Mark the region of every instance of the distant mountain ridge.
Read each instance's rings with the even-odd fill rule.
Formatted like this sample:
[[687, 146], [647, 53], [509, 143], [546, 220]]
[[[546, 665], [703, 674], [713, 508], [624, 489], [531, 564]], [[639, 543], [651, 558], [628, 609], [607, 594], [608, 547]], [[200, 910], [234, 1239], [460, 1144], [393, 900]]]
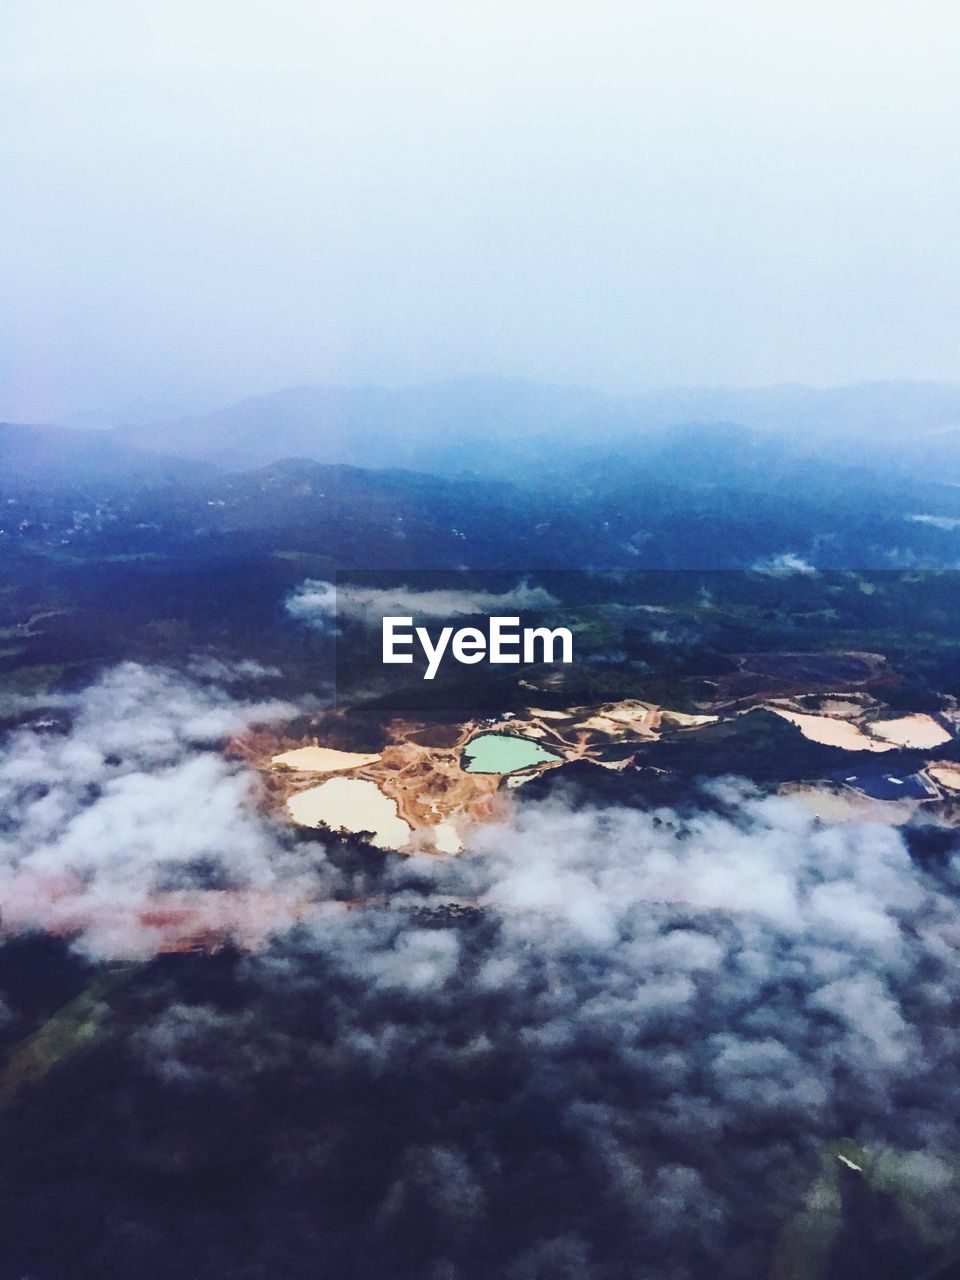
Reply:
[[518, 380], [472, 379], [393, 390], [377, 387], [295, 387], [247, 399], [215, 412], [164, 423], [120, 427], [112, 434], [124, 444], [187, 457], [207, 459], [235, 469], [267, 464], [288, 457], [304, 457], [326, 463], [381, 467], [397, 466], [446, 473], [481, 468], [492, 442], [505, 443], [534, 459], [555, 430], [574, 432], [581, 423], [607, 415], [609, 402], [602, 394], [573, 388], [542, 387]]
[[[0, 425], [0, 558], [66, 556], [197, 558], [229, 546], [232, 554], [294, 556], [307, 574], [328, 573], [333, 565], [379, 567], [652, 568], [953, 568], [960, 564], [960, 484], [864, 465], [858, 460], [793, 450], [782, 440], [735, 424], [664, 429], [608, 445], [583, 440], [542, 455], [539, 465], [512, 475], [446, 475], [400, 466], [375, 468], [292, 457], [256, 469], [230, 470], [205, 461], [167, 458], [121, 444], [115, 432]], [[502, 442], [489, 445], [497, 462], [507, 453]]]
[[397, 466], [442, 474], [469, 472], [505, 478], [574, 464], [584, 450], [629, 451], [644, 437], [667, 428], [733, 424], [767, 435], [800, 452], [826, 452], [840, 445], [883, 454], [900, 447], [922, 467], [942, 443], [952, 455], [960, 450], [960, 419], [960, 385], [904, 382], [874, 383], [826, 389], [792, 386], [737, 390], [684, 388], [617, 397], [581, 388], [542, 385], [518, 379], [468, 378], [391, 390], [380, 387], [295, 387], [246, 399], [220, 410], [166, 422], [119, 427], [110, 434], [127, 447], [216, 463], [236, 470], [263, 465], [288, 457], [303, 457], [326, 463], [379, 467]]
[[170, 456], [124, 443], [115, 432], [49, 425], [0, 423], [0, 473], [5, 481], [48, 488], [72, 488], [85, 483], [108, 481], [152, 485], [181, 481], [206, 474], [212, 469], [206, 462]]

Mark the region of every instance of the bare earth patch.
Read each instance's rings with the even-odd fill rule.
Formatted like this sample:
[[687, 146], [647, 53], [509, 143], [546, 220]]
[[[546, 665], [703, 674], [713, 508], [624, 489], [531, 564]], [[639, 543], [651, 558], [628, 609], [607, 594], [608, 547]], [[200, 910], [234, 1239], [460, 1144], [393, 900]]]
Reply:
[[945, 762], [929, 765], [926, 772], [935, 782], [951, 791], [960, 791], [960, 765]]

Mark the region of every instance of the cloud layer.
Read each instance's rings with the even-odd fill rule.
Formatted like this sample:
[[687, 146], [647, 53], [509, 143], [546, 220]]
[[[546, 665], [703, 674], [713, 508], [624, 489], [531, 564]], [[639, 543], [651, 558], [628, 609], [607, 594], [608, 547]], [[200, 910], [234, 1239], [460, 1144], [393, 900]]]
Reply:
[[291, 616], [320, 630], [333, 630], [340, 618], [379, 628], [383, 616], [412, 616], [416, 619], [447, 619], [484, 614], [514, 614], [524, 610], [541, 610], [555, 607], [559, 601], [544, 588], [531, 586], [525, 581], [508, 591], [498, 593], [482, 590], [396, 588], [382, 589], [349, 584], [336, 586], [329, 582], [307, 579], [287, 598], [286, 609]]
[[[86, 947], [99, 955], [151, 955], [166, 938], [166, 922], [159, 916], [145, 926], [141, 918], [156, 902], [155, 895], [214, 888], [269, 897], [291, 876], [290, 855], [283, 851], [269, 823], [256, 811], [254, 775], [227, 761], [213, 746], [250, 723], [287, 718], [293, 709], [284, 703], [240, 704], [213, 686], [204, 687], [169, 672], [128, 663], [117, 667], [79, 695], [63, 700], [71, 722], [66, 734], [28, 727], [11, 736], [0, 755], [0, 890], [5, 928], [37, 926], [64, 932], [80, 931]], [[181, 904], [201, 909], [196, 928], [217, 927], [230, 899], [210, 897]], [[240, 896], [226, 915], [249, 915]]]
[[[157, 1215], [156, 1178], [178, 1188], [168, 1263], [207, 1278], [315, 1275], [320, 1256], [334, 1275], [447, 1280], [601, 1280], [763, 1276], [784, 1265], [789, 1242], [814, 1220], [838, 1274], [911, 1275], [958, 1241], [956, 1075], [960, 1060], [960, 923], [955, 855], [924, 871], [896, 829], [866, 825], [823, 826], [794, 804], [729, 779], [711, 784], [686, 811], [571, 807], [558, 800], [520, 802], [508, 822], [477, 828], [465, 856], [381, 859], [377, 890], [349, 906], [333, 878], [319, 891], [315, 857], [258, 814], [249, 776], [204, 747], [242, 724], [283, 713], [279, 706], [246, 707], [167, 673], [124, 665], [76, 698], [70, 734], [19, 733], [0, 759], [0, 801], [7, 816], [0, 845], [0, 892], [15, 921], [61, 929], [81, 919], [80, 945], [96, 955], [146, 955], [163, 941], [143, 914], [167, 890], [246, 907], [231, 928], [252, 950], [227, 961], [197, 959], [188, 984], [148, 966], [124, 996], [124, 1018], [84, 1068], [90, 1104], [28, 1140], [32, 1164], [15, 1183], [27, 1224], [40, 1212], [62, 1232], [74, 1143], [84, 1150], [90, 1196], [111, 1206], [97, 1247], [119, 1275], [169, 1232]], [[215, 1212], [197, 1188], [216, 1187]], [[49, 1086], [70, 1091], [65, 1070]]]

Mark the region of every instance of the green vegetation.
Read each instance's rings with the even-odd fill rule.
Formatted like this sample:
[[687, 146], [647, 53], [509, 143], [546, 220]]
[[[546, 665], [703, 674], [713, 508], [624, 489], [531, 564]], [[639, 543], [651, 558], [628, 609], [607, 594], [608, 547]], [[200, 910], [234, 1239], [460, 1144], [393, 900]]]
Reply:
[[58, 1064], [90, 1044], [98, 1037], [110, 1012], [109, 995], [127, 976], [123, 970], [110, 970], [100, 974], [87, 989], [64, 1005], [42, 1023], [40, 1027], [12, 1049], [0, 1073], [0, 1110], [8, 1106], [22, 1088], [40, 1080]]

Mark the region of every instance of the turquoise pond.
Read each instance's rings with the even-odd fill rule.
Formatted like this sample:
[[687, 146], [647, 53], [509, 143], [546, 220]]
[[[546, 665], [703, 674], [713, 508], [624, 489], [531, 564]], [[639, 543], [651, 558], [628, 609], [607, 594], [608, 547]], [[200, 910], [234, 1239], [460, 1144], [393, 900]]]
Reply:
[[505, 774], [549, 761], [561, 760], [560, 756], [527, 738], [499, 733], [488, 733], [477, 736], [463, 747], [462, 767], [468, 772]]

